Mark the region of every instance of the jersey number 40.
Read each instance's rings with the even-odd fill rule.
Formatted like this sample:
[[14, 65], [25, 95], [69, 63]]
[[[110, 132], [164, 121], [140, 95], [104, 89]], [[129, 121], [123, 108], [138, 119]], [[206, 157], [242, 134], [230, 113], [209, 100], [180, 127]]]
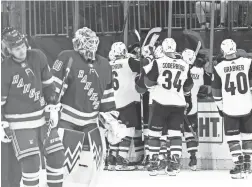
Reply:
[[236, 77], [236, 79], [237, 87], [235, 87], [235, 85], [233, 81], [230, 82], [230, 73], [226, 74], [225, 88], [226, 92], [231, 92], [231, 95], [235, 95], [236, 89], [237, 88], [237, 89], [240, 94], [244, 94], [247, 93], [248, 89], [248, 85], [247, 81], [246, 74], [242, 72], [239, 72]]
[[179, 92], [182, 86], [181, 83], [182, 81], [179, 79], [181, 74], [181, 71], [178, 71], [175, 76], [173, 83], [172, 81], [172, 77], [173, 75], [171, 71], [169, 70], [165, 70], [162, 75], [162, 76], [166, 77], [165, 80], [165, 84], [162, 84], [163, 88], [170, 90], [172, 87], [173, 85], [173, 88], [177, 88], [177, 92]]

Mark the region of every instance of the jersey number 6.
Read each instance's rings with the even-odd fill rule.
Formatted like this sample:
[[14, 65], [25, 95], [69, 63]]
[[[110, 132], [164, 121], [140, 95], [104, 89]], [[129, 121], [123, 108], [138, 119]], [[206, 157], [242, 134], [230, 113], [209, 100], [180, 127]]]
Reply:
[[112, 71], [113, 78], [112, 82], [114, 90], [118, 90], [119, 88], [119, 83], [118, 78], [117, 80], [118, 75], [116, 71]]
[[172, 80], [172, 72], [169, 70], [165, 70], [162, 75], [165, 77], [166, 77], [165, 80], [166, 84], [162, 84], [163, 88], [170, 90], [172, 87], [173, 84], [174, 89], [175, 88], [177, 88], [177, 92], [179, 92], [181, 88], [182, 84], [181, 86], [181, 80], [179, 78], [181, 74], [181, 71], [179, 71], [177, 72], [174, 80], [172, 84]]
[[[246, 77], [246, 74], [242, 72], [239, 72], [236, 77], [237, 89], [240, 94], [245, 94], [248, 90], [248, 85]], [[226, 75], [225, 88], [226, 92], [231, 92], [231, 95], [235, 95], [236, 86], [235, 88], [234, 83], [233, 81], [230, 82], [230, 73], [229, 73], [227, 74]], [[229, 82], [230, 83], [230, 87], [229, 84]]]

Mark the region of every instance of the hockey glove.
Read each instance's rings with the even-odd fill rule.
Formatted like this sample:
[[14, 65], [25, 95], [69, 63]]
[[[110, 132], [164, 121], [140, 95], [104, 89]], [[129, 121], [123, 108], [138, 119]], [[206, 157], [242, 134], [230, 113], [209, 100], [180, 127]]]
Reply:
[[10, 143], [12, 138], [12, 133], [8, 122], [6, 121], [1, 121], [1, 132], [2, 130], [1, 135], [1, 141], [4, 143]]
[[187, 95], [185, 95], [186, 106], [185, 111], [186, 116], [191, 110], [192, 108], [191, 94], [191, 93]]
[[61, 103], [59, 103], [56, 105], [50, 104], [45, 107], [45, 114], [46, 120], [47, 122], [51, 122], [52, 124], [52, 128], [58, 127], [57, 126], [60, 116], [60, 113], [62, 108], [61, 105]]

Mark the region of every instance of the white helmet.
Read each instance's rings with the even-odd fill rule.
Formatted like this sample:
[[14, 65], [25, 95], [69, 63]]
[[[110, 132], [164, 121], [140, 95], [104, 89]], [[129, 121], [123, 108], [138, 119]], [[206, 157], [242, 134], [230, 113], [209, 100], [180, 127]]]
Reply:
[[184, 61], [190, 65], [194, 65], [193, 64], [196, 59], [196, 55], [194, 51], [190, 49], [185, 49], [182, 53], [182, 57]]
[[109, 59], [110, 61], [114, 61], [116, 59], [114, 53], [114, 51], [112, 50], [110, 50], [109, 55]]
[[176, 50], [176, 43], [174, 39], [172, 38], [166, 38], [162, 43], [162, 47], [164, 52], [170, 53], [174, 53]]
[[86, 27], [84, 27], [82, 28], [77, 30], [73, 39], [72, 39], [74, 50], [80, 53], [86, 60], [90, 59], [91, 60], [95, 60], [95, 56], [99, 43], [99, 38], [97, 37], [95, 32], [90, 29]]
[[236, 43], [231, 39], [226, 39], [222, 41], [221, 46], [221, 50], [223, 54], [224, 57], [226, 57], [226, 55], [230, 55], [236, 53]]
[[113, 50], [114, 56], [117, 57], [124, 56], [124, 57], [126, 56], [128, 52], [126, 46], [123, 42], [116, 42], [111, 46], [111, 50]]
[[155, 58], [160, 58], [164, 56], [163, 49], [161, 45], [160, 45], [155, 49], [154, 54]]

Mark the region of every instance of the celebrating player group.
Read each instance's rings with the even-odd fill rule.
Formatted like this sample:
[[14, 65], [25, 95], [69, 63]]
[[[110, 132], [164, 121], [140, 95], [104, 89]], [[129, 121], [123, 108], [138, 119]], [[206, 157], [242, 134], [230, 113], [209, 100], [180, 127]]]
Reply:
[[[25, 36], [13, 28], [7, 28], [2, 32], [1, 105], [1, 119], [2, 141], [7, 144], [11, 142], [22, 171], [22, 186], [27, 187], [38, 187], [42, 156], [45, 158], [45, 165], [48, 187], [63, 187], [65, 180], [86, 184], [88, 186], [94, 186], [100, 172], [104, 169], [106, 161], [107, 170], [133, 170], [137, 168], [146, 168], [151, 176], [167, 174], [173, 176], [179, 175], [181, 165], [180, 161], [182, 153], [182, 135], [185, 139], [190, 159], [188, 164], [193, 171], [197, 170], [197, 153], [198, 147], [197, 126], [197, 95], [202, 86], [209, 88], [207, 92], [212, 94], [220, 114], [224, 119], [225, 134], [235, 168], [230, 171], [231, 178], [243, 178], [251, 173], [252, 135], [252, 60], [244, 56], [239, 56], [236, 51], [236, 43], [230, 39], [224, 40], [221, 44], [221, 55], [214, 66], [212, 75], [205, 71], [207, 57], [200, 52], [200, 41], [197, 49], [186, 49], [180, 53], [176, 51], [177, 45], [173, 38], [166, 38], [162, 41], [158, 40], [161, 29], [155, 28], [150, 30], [144, 42], [140, 42], [140, 37], [138, 33], [139, 42], [128, 49], [123, 42], [116, 42], [111, 46], [108, 59], [96, 54], [99, 43], [99, 37], [90, 29], [85, 27], [76, 31], [72, 41], [74, 50], [66, 50], [61, 52], [50, 68], [45, 54], [40, 49], [30, 49]], [[134, 165], [130, 164], [128, 155], [133, 140], [137, 161]]]

